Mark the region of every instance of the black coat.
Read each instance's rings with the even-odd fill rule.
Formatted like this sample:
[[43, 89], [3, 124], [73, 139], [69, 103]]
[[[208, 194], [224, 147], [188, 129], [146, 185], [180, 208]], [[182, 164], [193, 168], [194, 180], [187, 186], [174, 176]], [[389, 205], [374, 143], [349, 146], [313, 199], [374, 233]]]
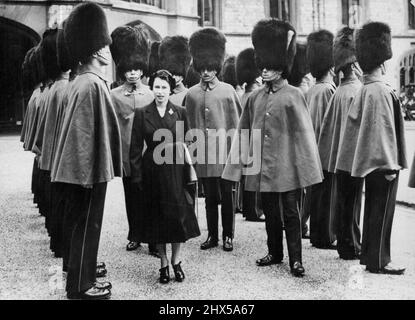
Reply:
[[[176, 150], [173, 146], [183, 146], [184, 137], [176, 132], [176, 124], [181, 122], [185, 133], [188, 129], [186, 114], [186, 110], [169, 102], [165, 114], [161, 119], [154, 101], [150, 105], [136, 110], [135, 113], [132, 131], [130, 153], [130, 160], [132, 180], [142, 191], [142, 196], [139, 206], [139, 241], [145, 243], [181, 243], [191, 238], [199, 236], [200, 232], [194, 210], [194, 196], [188, 187], [186, 180], [186, 166], [178, 161], [168, 164], [156, 164], [153, 156], [161, 150]], [[154, 133], [160, 129], [167, 129], [166, 133], [171, 133], [172, 140], [167, 143], [162, 139], [162, 141], [153, 141]], [[179, 147], [180, 150], [172, 152], [174, 159], [182, 158], [184, 149]], [[146, 145], [146, 149], [143, 155], [144, 141]]]

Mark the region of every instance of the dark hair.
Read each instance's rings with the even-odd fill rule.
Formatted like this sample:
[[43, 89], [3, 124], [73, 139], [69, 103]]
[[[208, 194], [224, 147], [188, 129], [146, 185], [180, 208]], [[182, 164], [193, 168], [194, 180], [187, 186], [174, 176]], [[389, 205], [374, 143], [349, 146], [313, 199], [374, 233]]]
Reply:
[[169, 71], [165, 70], [159, 70], [151, 75], [150, 77], [149, 84], [150, 89], [153, 90], [153, 87], [155, 79], [158, 78], [160, 79], [168, 82], [170, 86], [170, 95], [174, 93], [173, 92], [176, 86], [176, 82], [172, 75]]

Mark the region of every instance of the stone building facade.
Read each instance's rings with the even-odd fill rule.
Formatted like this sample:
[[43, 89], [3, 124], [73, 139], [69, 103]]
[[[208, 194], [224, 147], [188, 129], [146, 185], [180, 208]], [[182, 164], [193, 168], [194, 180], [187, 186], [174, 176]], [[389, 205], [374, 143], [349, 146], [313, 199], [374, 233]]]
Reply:
[[[299, 36], [299, 41], [303, 41], [310, 32], [323, 28], [335, 32], [343, 25], [355, 27], [370, 20], [387, 22], [392, 27], [394, 58], [388, 62], [388, 80], [393, 87], [398, 90], [415, 84], [415, 9], [412, 4], [415, 0], [92, 0], [101, 4], [107, 15], [110, 32], [118, 26], [126, 24], [143, 24], [148, 27], [153, 40], [158, 40], [167, 35], [179, 34], [188, 36], [201, 26], [214, 26], [223, 31], [228, 38], [227, 49], [228, 54], [236, 54], [243, 49], [251, 46], [250, 34], [255, 23], [262, 18], [270, 16], [288, 20], [295, 26]], [[20, 66], [26, 51], [38, 42], [45, 29], [57, 25], [65, 19], [74, 6], [82, 1], [58, 0], [0, 0], [0, 31], [2, 40], [0, 44], [0, 127], [9, 124], [20, 125], [25, 107], [24, 94], [20, 87]], [[114, 77], [114, 68], [108, 68], [108, 77]]]

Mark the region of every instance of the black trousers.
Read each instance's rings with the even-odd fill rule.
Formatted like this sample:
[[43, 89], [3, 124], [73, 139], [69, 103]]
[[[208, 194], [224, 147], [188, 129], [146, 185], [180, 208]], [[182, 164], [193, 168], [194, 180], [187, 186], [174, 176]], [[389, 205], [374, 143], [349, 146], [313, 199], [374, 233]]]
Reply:
[[140, 193], [137, 187], [132, 184], [130, 177], [124, 177], [123, 180], [124, 191], [127, 217], [129, 228], [128, 236], [127, 238], [129, 241], [138, 242], [139, 219], [138, 217], [139, 211], [138, 202], [140, 198]]
[[64, 192], [65, 184], [61, 183], [51, 183], [51, 201], [52, 205], [51, 222], [51, 227], [52, 229], [51, 234], [51, 238], [50, 249], [55, 253], [55, 257], [63, 258], [63, 222], [65, 206], [65, 194]]
[[336, 239], [334, 230], [335, 222], [334, 210], [331, 207], [331, 203], [333, 188], [332, 189], [333, 181], [333, 174], [323, 170], [324, 176], [324, 181], [311, 187], [310, 212], [310, 241], [312, 245], [318, 248], [325, 248], [330, 246]]
[[96, 281], [96, 270], [97, 258], [103, 215], [107, 183], [102, 183], [98, 184], [94, 184], [90, 190], [77, 185], [67, 185], [68, 202], [72, 205], [66, 207], [70, 210], [65, 214], [74, 222], [71, 239], [66, 290], [69, 293], [76, 293], [83, 292], [91, 288]]
[[34, 196], [33, 201], [33, 203], [38, 203], [38, 182], [39, 176], [38, 178], [39, 172], [39, 168], [38, 159], [37, 155], [34, 159], [32, 173], [31, 190]]
[[[381, 269], [391, 262], [390, 249], [391, 232], [392, 228], [399, 177], [399, 172], [393, 171], [375, 171], [366, 176], [365, 181], [365, 202], [362, 246], [360, 263], [370, 269], [375, 271]], [[394, 180], [389, 181], [384, 177], [391, 174], [396, 174], [397, 176]]]
[[300, 198], [299, 203], [301, 203], [300, 208], [300, 212], [302, 227], [302, 235], [306, 235], [309, 230], [307, 223], [310, 217], [311, 204], [312, 200], [311, 193], [312, 195], [312, 186], [302, 189]]
[[234, 227], [235, 219], [234, 215], [235, 211], [233, 197], [232, 183], [223, 180], [219, 177], [213, 177], [209, 178], [201, 178], [205, 195], [206, 212], [207, 220], [207, 224], [209, 236], [218, 241], [218, 204], [221, 204], [221, 208], [222, 226], [223, 230], [222, 234], [222, 238], [228, 237], [233, 238], [234, 236]]
[[265, 222], [266, 226], [268, 250], [269, 254], [273, 255], [276, 260], [283, 260], [283, 222], [281, 219], [281, 209], [284, 219], [285, 231], [289, 257], [290, 267], [292, 267], [295, 261], [302, 262], [302, 257], [301, 226], [300, 215], [298, 206], [301, 189], [300, 191], [299, 189], [284, 193], [275, 193], [271, 192], [261, 193], [264, 214], [266, 219]]
[[364, 179], [352, 177], [348, 172], [340, 171], [334, 175], [334, 187], [333, 208], [337, 217], [335, 230], [337, 239], [337, 250], [340, 257], [348, 258], [358, 256], [361, 250], [361, 246], [360, 217], [362, 196]]
[[244, 191], [243, 194], [243, 216], [248, 220], [253, 220], [257, 219], [263, 214], [261, 198], [261, 194], [258, 192]]

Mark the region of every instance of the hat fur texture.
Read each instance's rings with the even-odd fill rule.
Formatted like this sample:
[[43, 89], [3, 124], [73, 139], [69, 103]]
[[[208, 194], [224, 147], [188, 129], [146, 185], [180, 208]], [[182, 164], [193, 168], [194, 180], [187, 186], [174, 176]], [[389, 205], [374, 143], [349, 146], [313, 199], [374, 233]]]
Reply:
[[192, 63], [191, 63], [188, 69], [186, 76], [184, 80], [184, 83], [187, 88], [191, 88], [192, 87], [200, 82], [200, 74], [196, 71], [194, 69]]
[[76, 62], [86, 62], [93, 54], [106, 46], [111, 44], [111, 39], [108, 31], [107, 20], [104, 11], [98, 4], [91, 2], [86, 2], [78, 5], [72, 11], [67, 19], [66, 26], [64, 30], [64, 34], [70, 54], [74, 58]]
[[227, 57], [223, 65], [222, 70], [221, 77], [222, 81], [226, 83], [231, 85], [232, 87], [236, 88], [237, 84], [238, 84], [236, 78], [236, 65], [235, 60], [236, 60], [235, 56], [231, 55], [232, 56]]
[[214, 28], [204, 28], [193, 33], [189, 41], [190, 52], [193, 59], [193, 67], [198, 72], [204, 71], [203, 68], [211, 71], [215, 70], [219, 75], [223, 64], [224, 63], [226, 46], [226, 39], [223, 33]]
[[344, 67], [357, 61], [356, 54], [356, 50], [354, 41], [353, 37], [354, 33], [354, 30], [348, 27], [343, 27], [338, 33], [334, 41], [333, 50], [333, 54], [335, 69], [336, 74], [344, 68]]
[[293, 26], [288, 22], [279, 20], [274, 18], [264, 19], [256, 24], [251, 35], [253, 44], [255, 51], [255, 57], [257, 65], [260, 70], [266, 69], [283, 71], [283, 77], [287, 78], [291, 71], [296, 50], [296, 32]]
[[65, 39], [64, 33], [64, 29], [66, 25], [66, 20], [62, 23], [62, 28], [58, 29], [57, 40], [57, 54], [58, 64], [62, 72], [65, 72], [76, 67], [76, 64], [71, 57], [69, 53]]
[[25, 56], [24, 60], [22, 64], [22, 79], [23, 89], [26, 90], [30, 90], [34, 88], [37, 83], [36, 72], [34, 69], [35, 66], [33, 57], [35, 52], [35, 47], [32, 47], [32, 48], [28, 50]]
[[149, 55], [149, 43], [148, 36], [144, 29], [140, 27], [122, 26], [115, 29], [111, 34], [112, 42], [110, 46], [111, 54], [120, 74], [122, 74], [130, 70], [141, 70], [145, 73], [147, 72]]
[[307, 58], [311, 74], [317, 79], [321, 78], [334, 66], [333, 53], [333, 49], [334, 35], [330, 31], [326, 30], [319, 30], [308, 35], [307, 41]]
[[260, 71], [256, 64], [255, 57], [255, 52], [253, 48], [247, 48], [239, 53], [236, 59], [236, 73], [237, 83], [242, 86], [245, 83], [249, 85], [253, 83], [260, 75]]
[[182, 36], [175, 36], [171, 37], [165, 37], [162, 41], [159, 48], [160, 68], [167, 70], [174, 75], [185, 77], [190, 64], [191, 58], [188, 41], [188, 39]]
[[306, 53], [307, 47], [308, 46], [304, 43], [297, 43], [296, 53], [293, 64], [292, 70], [290, 76], [288, 80], [291, 85], [296, 87], [300, 86], [301, 83], [303, 78], [310, 72], [308, 66]]
[[151, 45], [148, 68], [148, 75], [150, 76], [159, 70], [160, 70], [160, 64], [159, 53], [160, 41], [156, 41], [151, 44]]
[[386, 61], [392, 58], [393, 54], [391, 44], [391, 29], [387, 24], [379, 22], [369, 22], [356, 32], [356, 47], [357, 59], [361, 68], [365, 72], [370, 72], [372, 71]]
[[44, 32], [43, 37], [40, 48], [41, 52], [41, 57], [44, 69], [47, 79], [54, 80], [60, 75], [61, 71], [58, 65], [57, 54], [57, 39], [58, 29], [49, 29]]

